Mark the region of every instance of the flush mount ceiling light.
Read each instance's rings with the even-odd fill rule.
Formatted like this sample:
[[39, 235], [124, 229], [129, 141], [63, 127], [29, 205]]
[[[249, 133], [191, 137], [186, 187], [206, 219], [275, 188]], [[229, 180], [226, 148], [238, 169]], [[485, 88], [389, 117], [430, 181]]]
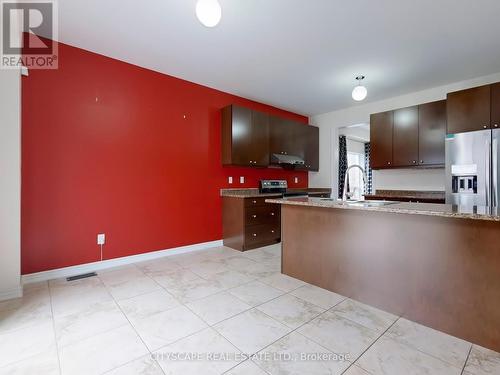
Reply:
[[353, 89], [352, 94], [352, 98], [356, 101], [361, 101], [365, 99], [367, 95], [367, 91], [366, 87], [361, 84], [365, 77], [361, 75], [356, 77], [357, 82], [358, 80], [358, 85]]
[[220, 22], [222, 15], [222, 11], [221, 6], [217, 0], [198, 0], [196, 6], [196, 13], [197, 17], [202, 24], [207, 27], [214, 27]]

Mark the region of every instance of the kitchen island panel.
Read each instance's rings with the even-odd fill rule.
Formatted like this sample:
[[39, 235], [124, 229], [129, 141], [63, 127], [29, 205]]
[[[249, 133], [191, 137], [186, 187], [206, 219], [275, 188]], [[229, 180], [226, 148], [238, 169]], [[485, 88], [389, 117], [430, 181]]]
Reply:
[[500, 352], [500, 222], [492, 221], [454, 218], [359, 210], [328, 209], [317, 207], [282, 204], [282, 231], [283, 273], [447, 333]]

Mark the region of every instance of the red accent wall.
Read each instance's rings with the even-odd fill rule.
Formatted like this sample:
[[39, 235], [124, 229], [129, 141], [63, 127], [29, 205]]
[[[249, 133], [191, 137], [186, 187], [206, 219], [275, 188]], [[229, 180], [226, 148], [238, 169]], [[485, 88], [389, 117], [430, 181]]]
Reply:
[[[105, 259], [221, 239], [222, 235], [220, 187], [256, 187], [260, 178], [286, 178], [291, 187], [308, 187], [307, 173], [270, 169], [221, 167], [220, 108], [234, 103], [307, 122], [307, 118], [70, 46], [59, 43], [59, 70], [31, 70], [29, 77], [23, 77], [22, 90], [22, 273], [25, 274], [100, 260], [96, 233], [106, 233]], [[234, 184], [227, 184], [227, 176], [233, 176]], [[239, 176], [245, 176], [245, 185], [239, 184]], [[299, 184], [292, 183], [295, 176], [299, 176]]]

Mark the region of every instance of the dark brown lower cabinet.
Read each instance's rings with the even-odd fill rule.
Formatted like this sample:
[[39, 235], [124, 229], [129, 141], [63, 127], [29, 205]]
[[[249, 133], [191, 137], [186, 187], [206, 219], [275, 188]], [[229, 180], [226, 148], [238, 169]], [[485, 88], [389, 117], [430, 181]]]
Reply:
[[265, 203], [265, 197], [246, 198], [234, 197], [223, 197], [223, 241], [224, 245], [240, 251], [244, 251], [280, 242], [281, 238], [280, 217], [280, 206], [272, 204]]

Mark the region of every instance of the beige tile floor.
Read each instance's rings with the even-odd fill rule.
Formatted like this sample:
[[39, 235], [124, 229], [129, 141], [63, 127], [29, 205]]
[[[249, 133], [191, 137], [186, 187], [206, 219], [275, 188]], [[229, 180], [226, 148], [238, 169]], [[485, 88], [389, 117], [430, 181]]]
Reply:
[[60, 374], [64, 375], [95, 374], [135, 375], [218, 374], [318, 374], [375, 375], [429, 374], [474, 375], [500, 374], [500, 354], [289, 277], [280, 274], [280, 246], [276, 245], [242, 253], [223, 247], [170, 257], [102, 272], [96, 277], [70, 282], [59, 280], [26, 285], [23, 299], [0, 302], [0, 374]]

